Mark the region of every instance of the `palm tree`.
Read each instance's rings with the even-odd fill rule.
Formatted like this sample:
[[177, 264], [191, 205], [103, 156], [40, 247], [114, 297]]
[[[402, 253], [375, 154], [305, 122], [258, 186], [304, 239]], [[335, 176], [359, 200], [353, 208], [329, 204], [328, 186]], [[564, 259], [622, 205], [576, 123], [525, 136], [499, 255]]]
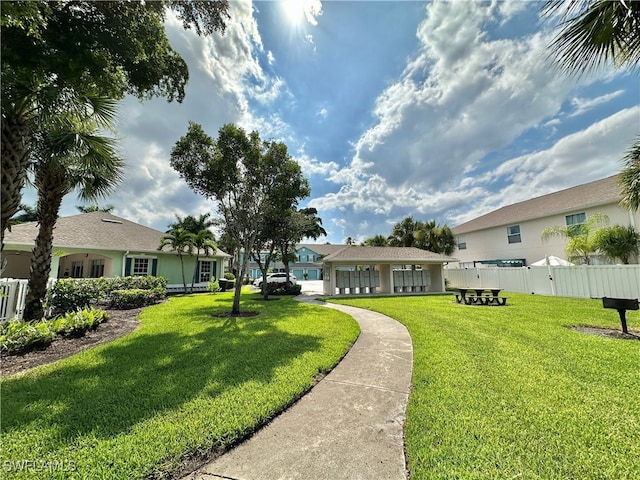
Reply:
[[[547, 0], [542, 13], [551, 19], [560, 13], [560, 31], [550, 46], [551, 55], [556, 59], [564, 72], [582, 74], [610, 62], [617, 68], [636, 68], [640, 62], [640, 2], [629, 0], [597, 0], [575, 1]], [[635, 210], [640, 206], [640, 168], [638, 161], [640, 150], [640, 139], [638, 137], [623, 160], [625, 166], [621, 176], [621, 183], [623, 199], [621, 203], [623, 207]]]
[[598, 250], [597, 238], [596, 231], [609, 223], [609, 218], [604, 214], [597, 213], [588, 217], [585, 223], [563, 226], [551, 226], [544, 229], [541, 236], [543, 241], [546, 241], [553, 237], [560, 237], [568, 239], [565, 251], [569, 259], [574, 259], [579, 258], [588, 266], [591, 262], [591, 255]]
[[404, 219], [393, 227], [391, 234], [388, 238], [388, 242], [390, 246], [399, 247], [410, 247], [414, 245], [416, 239], [414, 233], [417, 229], [417, 222], [410, 216]]
[[115, 109], [113, 100], [89, 94], [80, 94], [72, 90], [30, 79], [19, 79], [3, 66], [3, 85], [1, 132], [0, 222], [0, 248], [4, 248], [4, 235], [11, 219], [19, 209], [28, 170], [32, 162], [31, 151], [38, 134], [44, 130], [49, 130], [55, 125], [61, 129], [65, 129], [66, 115], [92, 119], [98, 126], [107, 127], [112, 124]]
[[34, 207], [24, 204], [20, 204], [18, 212], [24, 212], [21, 214], [13, 216], [10, 221], [10, 225], [12, 225], [29, 222], [36, 221], [37, 219], [37, 211], [36, 207]]
[[623, 191], [623, 197], [621, 204], [623, 207], [636, 212], [640, 207], [640, 135], [623, 158], [624, 169], [620, 174], [619, 180]]
[[562, 70], [569, 74], [576, 73], [581, 74], [600, 67], [610, 61], [618, 68], [635, 67], [640, 60], [640, 3], [632, 1], [591, 0], [581, 1], [548, 0], [543, 7], [543, 15], [550, 17], [560, 16], [560, 32], [554, 39], [550, 47], [551, 55], [556, 58]]
[[158, 250], [162, 250], [166, 246], [170, 246], [172, 250], [176, 251], [181, 263], [181, 268], [184, 290], [187, 294], [187, 284], [184, 269], [184, 254], [192, 255], [194, 244], [194, 234], [181, 227], [177, 227], [164, 235], [158, 248]]
[[97, 134], [98, 125], [71, 115], [62, 115], [50, 129], [41, 131], [34, 143], [32, 154], [34, 161], [34, 184], [38, 193], [37, 212], [39, 228], [31, 258], [31, 271], [24, 315], [27, 320], [37, 320], [43, 317], [43, 302], [46, 295], [46, 286], [51, 268], [51, 260], [53, 233], [59, 214], [60, 206], [65, 195], [77, 189], [82, 200], [94, 200], [109, 193], [121, 180], [124, 163], [116, 152], [114, 140]]
[[97, 204], [86, 206], [80, 205], [75, 207], [82, 213], [102, 212], [111, 213], [115, 208], [115, 206], [111, 204], [101, 207]]
[[197, 276], [200, 253], [203, 253], [205, 257], [210, 255], [216, 251], [217, 247], [213, 233], [205, 227], [193, 235], [192, 243], [196, 253], [194, 273], [192, 281], [191, 290], [193, 292], [195, 282]]
[[629, 264], [632, 256], [638, 256], [640, 253], [640, 232], [631, 226], [626, 226], [614, 225], [599, 229], [596, 233], [596, 238], [595, 242], [598, 250], [610, 259], [614, 261], [618, 258], [624, 264]]
[[388, 244], [387, 239], [384, 235], [378, 234], [374, 236], [366, 239], [362, 242], [363, 245], [370, 246], [387, 246]]

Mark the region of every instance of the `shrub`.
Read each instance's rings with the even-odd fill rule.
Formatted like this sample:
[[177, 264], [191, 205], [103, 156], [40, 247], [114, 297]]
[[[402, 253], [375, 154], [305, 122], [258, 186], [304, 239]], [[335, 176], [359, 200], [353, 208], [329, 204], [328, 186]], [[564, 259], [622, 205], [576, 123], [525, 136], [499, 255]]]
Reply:
[[235, 275], [231, 272], [227, 272], [224, 274], [224, 278], [228, 280], [235, 280]]
[[52, 316], [70, 312], [74, 312], [80, 309], [84, 309], [102, 303], [113, 304], [111, 297], [114, 291], [138, 289], [154, 292], [153, 296], [157, 301], [165, 297], [167, 281], [164, 277], [142, 276], [89, 279], [59, 279], [48, 292], [46, 303]]
[[26, 322], [22, 320], [12, 320], [0, 325], [0, 351], [10, 353], [17, 353], [48, 345], [52, 342], [55, 337], [55, 333], [48, 321], [44, 320], [37, 322]]
[[208, 291], [215, 293], [221, 291], [221, 288], [217, 279], [211, 279], [208, 284], [208, 288], [207, 286]]
[[87, 331], [95, 328], [101, 323], [107, 320], [108, 314], [104, 311], [91, 308], [92, 309], [79, 310], [75, 312], [69, 312], [62, 316], [51, 320], [52, 330], [57, 334], [63, 336], [81, 336]]
[[156, 303], [164, 297], [164, 290], [156, 289], [148, 290], [138, 288], [124, 289], [111, 291], [109, 307], [116, 309], [129, 309], [142, 307]]
[[51, 314], [53, 315], [90, 307], [92, 304], [96, 304], [105, 297], [105, 285], [106, 279], [60, 279], [50, 288], [47, 295], [46, 304], [51, 310]]
[[267, 293], [270, 295], [300, 295], [302, 286], [298, 284], [289, 284], [273, 282], [267, 284]]

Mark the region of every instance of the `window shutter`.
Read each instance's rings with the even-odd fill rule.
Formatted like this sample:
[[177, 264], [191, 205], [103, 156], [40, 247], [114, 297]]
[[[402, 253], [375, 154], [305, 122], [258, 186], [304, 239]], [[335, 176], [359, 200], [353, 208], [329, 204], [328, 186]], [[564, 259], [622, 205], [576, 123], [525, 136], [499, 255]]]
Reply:
[[211, 275], [212, 279], [217, 279], [218, 277], [217, 265], [217, 261], [213, 261], [212, 264]]
[[125, 273], [124, 271], [125, 276], [131, 276], [131, 272], [132, 258], [127, 257], [125, 261]]
[[157, 276], [157, 270], [158, 260], [159, 259], [155, 258], [153, 259], [152, 260], [152, 264], [151, 275], [153, 276]]
[[200, 264], [203, 262], [199, 261], [198, 261], [196, 265], [195, 276], [194, 274], [195, 281], [196, 283], [200, 283]]

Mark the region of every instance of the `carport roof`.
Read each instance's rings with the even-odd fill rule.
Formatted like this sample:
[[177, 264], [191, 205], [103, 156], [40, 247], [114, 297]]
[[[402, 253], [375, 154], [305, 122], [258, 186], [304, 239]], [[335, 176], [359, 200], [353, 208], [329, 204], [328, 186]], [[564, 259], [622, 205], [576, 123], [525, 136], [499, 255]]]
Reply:
[[322, 262], [337, 262], [342, 263], [351, 262], [357, 264], [392, 263], [401, 264], [442, 263], [456, 261], [458, 260], [452, 257], [413, 247], [380, 247], [358, 246], [346, 246], [343, 249], [324, 258]]

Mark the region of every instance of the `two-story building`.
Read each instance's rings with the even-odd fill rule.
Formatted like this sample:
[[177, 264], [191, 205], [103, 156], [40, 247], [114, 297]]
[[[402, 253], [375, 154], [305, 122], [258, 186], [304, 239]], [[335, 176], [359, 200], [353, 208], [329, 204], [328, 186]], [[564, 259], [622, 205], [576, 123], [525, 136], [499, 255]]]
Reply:
[[[295, 251], [296, 261], [289, 264], [290, 273], [296, 276], [296, 279], [321, 280], [323, 271], [322, 258], [337, 252], [344, 248], [347, 245], [317, 244], [308, 244], [298, 244]], [[254, 279], [260, 277], [262, 274], [257, 263], [251, 260], [249, 266], [249, 276]], [[285, 266], [282, 261], [277, 261], [270, 264], [269, 269], [273, 272], [285, 272]]]
[[[566, 258], [565, 248], [566, 238], [554, 237], [543, 242], [542, 233], [545, 228], [583, 223], [591, 214], [602, 213], [609, 217], [611, 225], [630, 225], [636, 228], [640, 225], [640, 214], [629, 212], [619, 206], [621, 196], [617, 175], [503, 207], [457, 226], [451, 229], [457, 240], [457, 250], [454, 256], [460, 261], [449, 264], [448, 268], [462, 268], [480, 266], [515, 267], [526, 266], [548, 256]], [[606, 263], [606, 260], [595, 257], [592, 263]]]

